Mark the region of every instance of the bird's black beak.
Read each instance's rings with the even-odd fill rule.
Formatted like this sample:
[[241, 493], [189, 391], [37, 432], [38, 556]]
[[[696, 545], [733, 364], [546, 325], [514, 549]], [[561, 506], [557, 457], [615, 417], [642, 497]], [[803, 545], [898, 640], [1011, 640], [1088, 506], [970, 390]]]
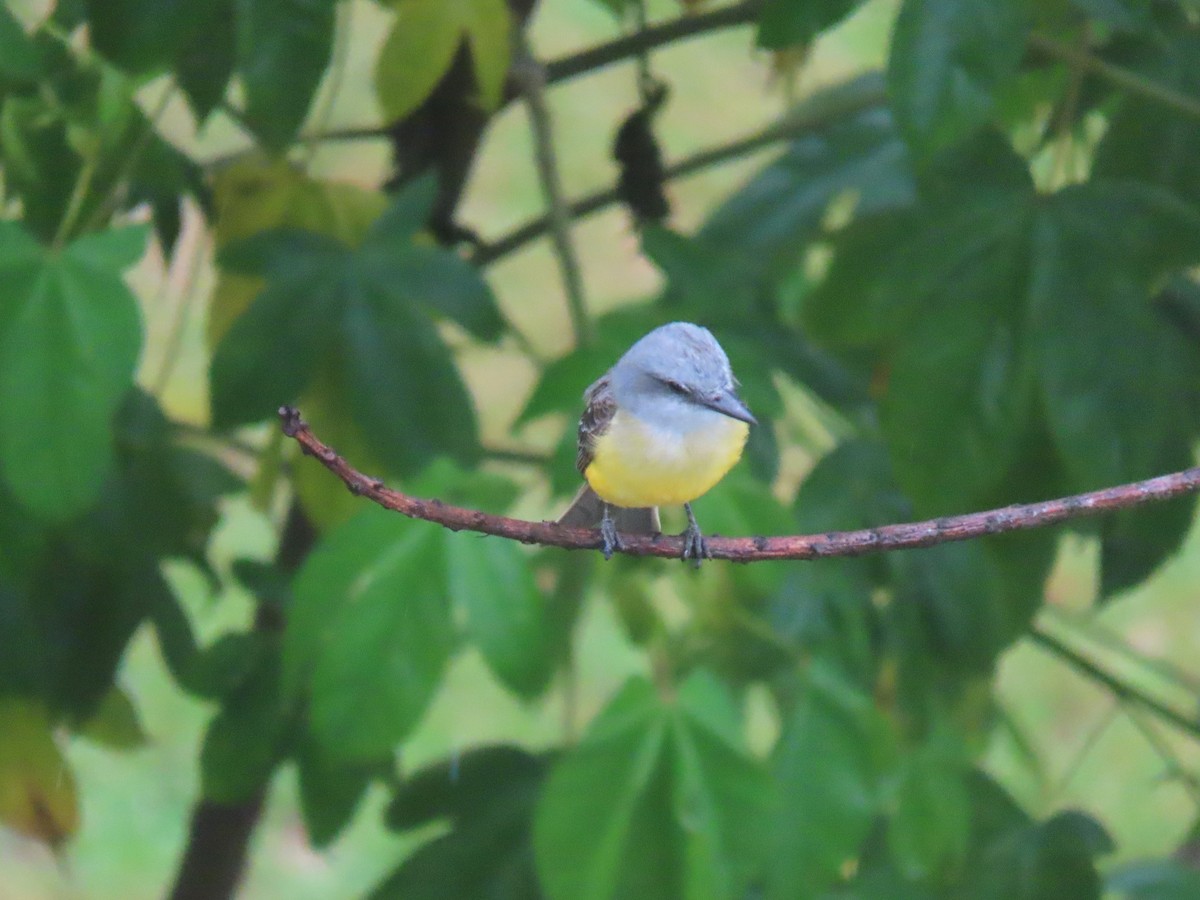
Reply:
[[702, 395], [697, 398], [702, 404], [713, 410], [735, 419], [754, 425], [758, 424], [756, 419], [742, 400], [741, 400], [732, 390], [728, 390], [720, 393], [709, 395]]

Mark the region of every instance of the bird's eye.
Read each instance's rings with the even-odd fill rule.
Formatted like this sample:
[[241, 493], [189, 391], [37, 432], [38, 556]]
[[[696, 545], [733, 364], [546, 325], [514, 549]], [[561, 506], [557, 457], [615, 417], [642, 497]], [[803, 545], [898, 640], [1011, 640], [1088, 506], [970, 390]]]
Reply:
[[665, 386], [674, 393], [681, 395], [687, 395], [689, 390], [680, 382], [672, 380], [664, 380]]

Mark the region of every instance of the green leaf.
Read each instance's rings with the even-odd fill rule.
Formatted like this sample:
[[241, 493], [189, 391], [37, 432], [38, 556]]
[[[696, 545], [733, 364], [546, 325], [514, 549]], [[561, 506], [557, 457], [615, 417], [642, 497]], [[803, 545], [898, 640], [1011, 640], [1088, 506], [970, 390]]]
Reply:
[[1034, 339], [1045, 407], [1054, 441], [1077, 491], [1158, 475], [1162, 462], [1189, 456], [1191, 425], [1179, 412], [1189, 405], [1196, 351], [1149, 305], [1150, 290], [1167, 272], [1200, 261], [1200, 217], [1156, 190], [1140, 186], [1095, 183], [1061, 192], [1043, 206], [1035, 231], [1035, 254], [1030, 288]]
[[[1193, 203], [1200, 201], [1200, 174], [1191, 162], [1200, 151], [1200, 125], [1193, 116], [1182, 115], [1158, 104], [1138, 102], [1132, 95], [1117, 110], [1096, 150], [1094, 173], [1099, 178], [1130, 179], [1158, 185]], [[1191, 96], [1200, 95], [1200, 37], [1184, 29], [1166, 38], [1158, 37], [1132, 61], [1132, 68], [1153, 81]]]
[[226, 428], [271, 416], [280, 405], [293, 403], [312, 377], [315, 368], [337, 339], [337, 326], [346, 283], [346, 248], [327, 238], [299, 230], [264, 234], [229, 248], [222, 257], [234, 270], [265, 272], [271, 279], [247, 312], [236, 320], [217, 348], [211, 365], [213, 418], [215, 427]]
[[536, 697], [544, 691], [554, 670], [555, 655], [545, 598], [535, 583], [530, 559], [515, 543], [463, 533], [447, 533], [445, 537], [448, 580], [451, 599], [465, 614], [467, 636], [480, 650], [493, 673], [512, 690], [524, 697]]
[[25, 31], [20, 22], [6, 6], [0, 6], [0, 77], [17, 81], [35, 81], [42, 75], [42, 60], [38, 48]]
[[893, 109], [902, 132], [921, 157], [957, 141], [992, 117], [996, 89], [1016, 72], [1024, 52], [1027, 15], [1024, 0], [904, 0], [894, 28], [887, 74]]
[[474, 404], [448, 351], [432, 324], [421, 319], [386, 283], [360, 284], [359, 292], [349, 297], [343, 322], [350, 409], [376, 455], [395, 472], [411, 472], [439, 453], [446, 453], [463, 462], [473, 461], [478, 452], [478, 437]]
[[534, 847], [542, 886], [551, 898], [601, 898], [635, 896], [643, 898], [710, 897], [739, 896], [761, 861], [769, 790], [763, 771], [732, 742], [724, 711], [712, 709], [714, 694], [707, 675], [697, 674], [681, 686], [675, 706], [657, 695], [649, 682], [633, 678], [595, 721], [582, 742], [556, 765], [545, 787], [534, 824]]
[[391, 767], [391, 756], [372, 765], [346, 764], [330, 757], [327, 751], [309, 735], [305, 734], [296, 753], [301, 810], [311, 845], [319, 849], [326, 847], [341, 833], [351, 820], [376, 772], [387, 774]]
[[902, 761], [896, 795], [896, 810], [888, 824], [888, 841], [891, 852], [901, 870], [910, 878], [926, 878], [957, 869], [966, 854], [969, 835], [970, 803], [964, 778], [967, 770], [968, 755], [961, 736], [941, 727], [932, 733]]
[[399, 521], [397, 516], [372, 508], [331, 533], [306, 562], [295, 582], [295, 601], [289, 617], [285, 644], [284, 683], [288, 697], [302, 691], [310, 695], [311, 733], [330, 759], [369, 762], [391, 751], [419, 720], [439, 683], [456, 641], [445, 591], [445, 567], [438, 530]]
[[305, 119], [313, 96], [329, 63], [334, 33], [336, 0], [236, 0], [236, 61], [246, 95], [245, 117], [269, 149], [280, 150], [290, 142]]
[[800, 693], [784, 719], [783, 733], [775, 752], [775, 775], [781, 797], [772, 822], [766, 897], [796, 900], [817, 896], [836, 879], [846, 861], [855, 859], [881, 804], [881, 780], [887, 770], [891, 742], [888, 727], [869, 696], [843, 680], [836, 671], [818, 659], [805, 671]]
[[[1015, 235], [1007, 234], [985, 249], [989, 262], [961, 275], [962, 302], [950, 302], [928, 311], [905, 336], [893, 359], [888, 390], [880, 407], [884, 430], [898, 479], [921, 516], [970, 511], [1000, 483], [1017, 454], [1034, 395], [1034, 370], [1025, 338], [1011, 309], [1010, 298], [1020, 291], [1026, 263]], [[936, 402], [931, 395], [931, 385], [937, 385]]]
[[76, 514], [96, 499], [113, 460], [111, 416], [131, 384], [142, 338], [138, 305], [120, 276], [146, 241], [145, 228], [85, 236], [57, 253], [43, 251], [19, 226], [6, 223], [0, 233], [0, 276], [7, 286], [8, 299], [0, 316], [0, 421], [0, 468], [14, 496], [38, 515], [60, 521]]
[[87, 0], [89, 27], [94, 47], [118, 66], [136, 74], [146, 73], [168, 67], [179, 50], [211, 16], [212, 10], [220, 0], [103, 0]]
[[779, 51], [799, 44], [807, 44], [823, 31], [838, 23], [856, 9], [861, 0], [812, 0], [808, 2], [796, 2], [792, 0], [767, 0], [760, 16], [757, 42], [760, 47]]
[[448, 817], [453, 830], [421, 846], [369, 896], [374, 900], [438, 900], [450, 897], [486, 897], [537, 898], [541, 896], [533, 864], [531, 819], [546, 767], [546, 760], [515, 747], [500, 745], [476, 748], [417, 772], [400, 787], [386, 815], [389, 827], [401, 831]]
[[[1168, 502], [1152, 504], [1141, 509], [1124, 511], [1105, 517], [1100, 524], [1100, 597], [1109, 598], [1144, 581], [1164, 562], [1181, 548], [1192, 524], [1196, 504], [1193, 498], [1182, 498]], [[1173, 462], [1164, 461], [1162, 472], [1182, 470], [1194, 464], [1193, 457], [1183, 456]]]
[[207, 14], [187, 41], [178, 48], [175, 59], [176, 81], [185, 95], [198, 121], [203, 122], [225, 97], [225, 93], [236, 63], [235, 35], [236, 0], [210, 0], [207, 6]]
[[1153, 23], [1153, 19], [1150, 0], [1071, 0], [1072, 4], [1093, 19], [1103, 22], [1116, 30], [1137, 32], [1147, 30]]
[[411, 473], [442, 452], [471, 463], [478, 451], [474, 404], [443, 341], [424, 313], [452, 317], [484, 338], [498, 337], [503, 327], [493, 296], [477, 273], [453, 253], [423, 246], [413, 241], [425, 200], [406, 191], [370, 230], [358, 249], [305, 229], [274, 229], [228, 245], [220, 259], [230, 271], [266, 276], [266, 286], [244, 314], [235, 320], [218, 347], [212, 365], [214, 420], [220, 428], [267, 416], [311, 386], [324, 365], [332, 367], [321, 386], [346, 392], [336, 399], [350, 411], [371, 452], [392, 471]]
[[277, 641], [257, 658], [252, 673], [225, 698], [219, 711], [209, 724], [200, 754], [201, 784], [204, 798], [219, 803], [236, 803], [246, 800], [262, 789], [283, 757], [290, 722], [289, 707], [281, 691], [281, 655]]
[[[764, 257], [773, 261], [798, 260], [807, 244], [817, 236], [830, 203], [851, 191], [857, 196], [856, 208], [860, 215], [909, 206], [916, 200], [907, 148], [897, 134], [888, 111], [875, 106], [848, 118], [838, 117], [828, 126], [797, 139], [787, 150], [720, 205], [710, 215], [699, 235], [707, 244], [729, 246], [743, 251], [761, 267]], [[878, 76], [865, 77], [814, 97], [788, 115], [797, 117], [849, 94], [869, 97], [882, 91]]]

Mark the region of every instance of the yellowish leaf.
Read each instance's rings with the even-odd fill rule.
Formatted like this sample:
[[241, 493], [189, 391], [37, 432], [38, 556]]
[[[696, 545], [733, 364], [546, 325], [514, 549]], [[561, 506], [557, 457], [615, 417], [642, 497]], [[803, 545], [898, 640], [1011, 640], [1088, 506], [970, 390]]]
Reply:
[[472, 15], [465, 25], [470, 44], [470, 49], [482, 106], [490, 111], [497, 108], [503, 98], [503, 91], [510, 64], [512, 18], [506, 0], [472, 0]]
[[427, 98], [450, 66], [462, 39], [464, 23], [461, 0], [406, 0], [396, 5], [397, 15], [393, 27], [380, 52], [375, 68], [375, 88], [382, 110], [389, 120], [403, 119]]
[[74, 776], [53, 737], [48, 716], [42, 704], [31, 700], [9, 698], [0, 700], [0, 822], [15, 830], [56, 848], [77, 831], [79, 824], [79, 809]]

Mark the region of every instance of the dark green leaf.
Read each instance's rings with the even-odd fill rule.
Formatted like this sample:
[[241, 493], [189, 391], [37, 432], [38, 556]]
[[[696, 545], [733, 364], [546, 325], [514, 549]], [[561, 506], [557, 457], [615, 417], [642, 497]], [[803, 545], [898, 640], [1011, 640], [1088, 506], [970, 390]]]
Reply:
[[512, 690], [525, 697], [534, 697], [544, 691], [553, 672], [555, 659], [544, 596], [535, 583], [530, 559], [515, 543], [463, 533], [446, 533], [446, 544], [448, 584], [452, 601], [466, 613], [466, 628], [469, 639], [478, 647], [495, 675]]
[[409, 829], [438, 818], [449, 817], [454, 829], [422, 846], [370, 895], [373, 900], [437, 900], [450, 897], [501, 897], [516, 900], [537, 900], [542, 896], [534, 870], [531, 836], [533, 809], [545, 771], [545, 760], [520, 749], [503, 745], [475, 748], [458, 757], [420, 771], [402, 786], [388, 811], [388, 824], [395, 829]]
[[358, 283], [359, 292], [349, 296], [343, 324], [350, 409], [376, 456], [394, 471], [410, 473], [442, 452], [469, 464], [478, 454], [478, 437], [474, 404], [448, 351], [431, 323], [424, 320], [387, 285]]
[[[1168, 558], [1180, 549], [1192, 523], [1196, 505], [1190, 497], [1151, 505], [1138, 510], [1123, 511], [1107, 517], [1101, 522], [1100, 596], [1109, 598], [1144, 581]], [[1194, 460], [1189, 456], [1165, 465], [1161, 471], [1176, 471], [1191, 466]]]
[[860, 0], [808, 0], [804, 3], [793, 0], [767, 0], [760, 16], [757, 41], [759, 46], [769, 49], [777, 50], [808, 43], [824, 30], [838, 23], [859, 5]]
[[136, 74], [150, 72], [168, 67], [183, 44], [196, 35], [198, 29], [209, 20], [216, 0], [86, 0], [91, 38], [95, 48], [118, 66]]
[[[905, 144], [896, 135], [889, 112], [876, 106], [796, 140], [788, 150], [713, 211], [699, 235], [708, 245], [728, 245], [747, 253], [761, 267], [765, 260], [795, 260], [817, 234], [829, 204], [847, 192], [855, 192], [859, 214], [870, 214], [911, 205], [916, 197]], [[852, 84], [860, 94], [868, 97], [882, 90], [877, 78], [864, 78]], [[807, 102], [814, 107], [830, 101], [830, 97], [820, 95]], [[803, 106], [790, 115], [801, 116], [805, 110]], [[846, 88], [842, 87], [838, 96], [845, 96]]]
[[1088, 489], [1156, 475], [1163, 460], [1179, 460], [1188, 454], [1192, 425], [1178, 414], [1189, 403], [1195, 350], [1159, 316], [1149, 302], [1150, 287], [1168, 271], [1200, 260], [1200, 217], [1159, 192], [1138, 186], [1097, 183], [1064, 191], [1043, 205], [1035, 231], [1035, 256], [1030, 286], [1035, 343], [1050, 431], [1077, 490]]
[[[1030, 607], [1015, 609], [1009, 602], [997, 567], [979, 542], [942, 545], [891, 556], [889, 563], [894, 574], [896, 597], [893, 607], [897, 615], [919, 619], [929, 647], [914, 645], [906, 649], [917, 656], [932, 653], [936, 659], [954, 664], [962, 672], [985, 674], [989, 672], [998, 653], [1019, 635], [1028, 622]], [[1027, 601], [1034, 607], [1038, 601], [1036, 596]]]
[[1026, 262], [1013, 235], [1008, 235], [987, 249], [989, 262], [961, 275], [959, 287], [963, 299], [928, 311], [905, 336], [896, 353], [881, 414], [897, 477], [921, 516], [970, 511], [999, 484], [1020, 449], [1020, 439], [1032, 406], [1034, 370], [1024, 336], [1007, 306], [1021, 288]]
[[881, 781], [889, 766], [891, 739], [887, 724], [869, 696], [843, 679], [833, 668], [818, 660], [808, 665], [800, 691], [784, 721], [783, 732], [775, 754], [775, 773], [781, 797], [773, 820], [766, 897], [793, 900], [817, 896], [836, 879], [846, 861], [855, 859], [882, 802]]
[[287, 146], [303, 123], [313, 96], [330, 59], [335, 22], [334, 9], [337, 0], [236, 0], [236, 61], [246, 94], [246, 117], [268, 147], [277, 150]]
[[339, 315], [346, 283], [346, 251], [339, 244], [308, 232], [268, 233], [229, 248], [222, 257], [233, 270], [266, 272], [271, 278], [246, 313], [237, 319], [214, 353], [211, 369], [214, 424], [221, 429], [271, 416], [280, 405], [293, 403], [309, 382], [319, 362], [337, 339]]
[[6, 6], [0, 6], [0, 79], [9, 79], [23, 82], [36, 81], [42, 73], [42, 61], [39, 51], [18, 20]]
[[0, 274], [9, 296], [0, 317], [0, 417], [6, 424], [0, 431], [0, 468], [14, 496], [36, 513], [54, 521], [71, 517], [95, 500], [112, 462], [111, 416], [130, 386], [142, 339], [138, 304], [120, 277], [145, 247], [146, 231], [140, 227], [82, 237], [58, 253], [46, 253], [18, 226], [5, 222], [0, 234]]
[[892, 104], [900, 129], [922, 157], [963, 137], [992, 117], [995, 90], [1015, 73], [1023, 55], [1027, 22], [1024, 1], [994, 2], [990, 0], [904, 0], [894, 30], [887, 75]]
[[206, 799], [220, 803], [234, 803], [246, 800], [263, 788], [272, 773], [283, 757], [290, 716], [281, 691], [281, 659], [277, 642], [257, 658], [254, 669], [241, 685], [224, 699], [221, 709], [209, 724], [200, 757], [202, 791]]
[[[67, 127], [60, 110], [51, 108], [44, 98], [12, 95], [4, 98], [0, 111], [0, 147], [3, 151], [6, 192], [21, 198], [23, 209], [23, 225], [32, 233], [45, 242], [53, 241], [69, 202], [73, 184], [78, 176], [81, 162], [68, 140]], [[6, 223], [6, 229], [16, 228], [12, 223]], [[10, 240], [7, 234], [0, 243]]]
[[[1200, 174], [1191, 162], [1200, 151], [1200, 125], [1193, 116], [1183, 115], [1158, 104], [1139, 102], [1130, 96], [1117, 111], [1096, 151], [1095, 174], [1099, 177], [1137, 180], [1159, 185], [1194, 203], [1200, 199]], [[1154, 81], [1192, 96], [1200, 94], [1200, 36], [1184, 30], [1165, 42], [1157, 40], [1131, 63], [1140, 73]]]
[[443, 249], [410, 245], [400, 252], [393, 246], [380, 246], [369, 242], [364, 247], [362, 264], [379, 285], [390, 285], [395, 293], [416, 308], [423, 308], [433, 315], [450, 319], [480, 339], [494, 341], [503, 333], [504, 323], [492, 292], [476, 268], [451, 251]]
[[209, 0], [206, 16], [191, 36], [178, 50], [176, 56], [176, 78], [180, 88], [185, 95], [197, 119], [202, 123], [223, 99], [235, 66], [235, 0]]
[[325, 848], [342, 832], [353, 816], [376, 771], [387, 773], [390, 758], [376, 765], [346, 764], [333, 758], [307, 733], [301, 740], [296, 754], [301, 808], [310, 841], [315, 848]]
[[28, 597], [8, 586], [0, 584], [0, 696], [24, 695], [37, 696], [50, 675], [47, 669], [49, 650], [43, 644], [45, 637], [38, 625]]
[[295, 583], [295, 601], [289, 616], [285, 654], [285, 689], [291, 697], [297, 692], [310, 693], [311, 733], [330, 758], [347, 761], [372, 761], [389, 752], [417, 723], [439, 683], [455, 641], [445, 587], [445, 568], [438, 531], [398, 520], [380, 510], [368, 510], [331, 534], [305, 564]]

